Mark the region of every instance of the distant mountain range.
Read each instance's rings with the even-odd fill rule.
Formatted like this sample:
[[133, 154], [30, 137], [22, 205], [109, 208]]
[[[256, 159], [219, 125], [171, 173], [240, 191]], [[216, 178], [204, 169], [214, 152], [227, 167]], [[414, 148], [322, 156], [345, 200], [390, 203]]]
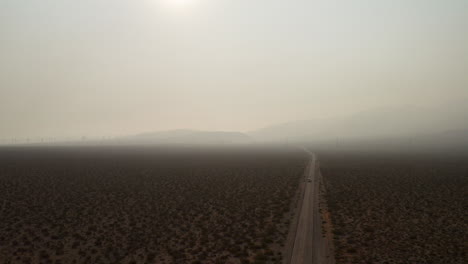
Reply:
[[455, 149], [468, 151], [468, 104], [454, 104], [441, 107], [428, 109], [413, 107], [389, 108], [374, 109], [343, 117], [336, 118], [305, 120], [273, 125], [257, 130], [243, 133], [234, 131], [205, 131], [185, 129], [151, 132], [127, 136], [106, 140], [60, 141], [44, 143], [30, 143], [36, 145], [171, 145], [175, 144], [190, 145], [225, 145], [258, 143], [301, 144], [307, 144], [326, 148], [341, 146], [341, 148], [355, 149], [359, 148], [396, 149], [443, 149], [448, 150]]
[[400, 148], [409, 145], [419, 148], [436, 147], [457, 148], [468, 147], [468, 124], [465, 120], [467, 110], [454, 107], [424, 109], [411, 107], [403, 108], [384, 108], [367, 111], [341, 118], [306, 120], [279, 124], [246, 133], [237, 132], [215, 131], [175, 130], [146, 133], [119, 138], [115, 141], [126, 144], [237, 144], [260, 143], [306, 143], [327, 145], [346, 144], [350, 146], [367, 145], [391, 146]]

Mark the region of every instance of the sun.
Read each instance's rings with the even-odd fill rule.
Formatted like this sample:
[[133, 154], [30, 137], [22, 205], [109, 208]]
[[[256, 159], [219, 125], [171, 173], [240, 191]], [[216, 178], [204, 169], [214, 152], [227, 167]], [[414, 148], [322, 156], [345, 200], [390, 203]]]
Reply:
[[196, 0], [163, 0], [163, 2], [166, 6], [174, 8], [182, 8], [187, 7], [193, 4]]

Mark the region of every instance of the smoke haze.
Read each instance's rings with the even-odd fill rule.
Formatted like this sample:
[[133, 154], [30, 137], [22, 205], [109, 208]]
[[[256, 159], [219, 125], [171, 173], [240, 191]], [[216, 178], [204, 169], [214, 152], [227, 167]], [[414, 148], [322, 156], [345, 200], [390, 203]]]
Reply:
[[[184, 128], [208, 131], [238, 131], [270, 139], [283, 139], [294, 133], [315, 136], [327, 134], [343, 136], [349, 127], [360, 127], [366, 130], [351, 129], [352, 135], [371, 136], [431, 133], [467, 128], [464, 117], [468, 112], [464, 106], [468, 96], [468, 2], [463, 0], [439, 1], [432, 0], [358, 1], [201, 0], [175, 6], [165, 1], [83, 0], [2, 0], [0, 6], [0, 139], [53, 137], [68, 138], [118, 136]], [[280, 132], [271, 132], [271, 126], [299, 121], [310, 120], [314, 125], [297, 126], [286, 136], [276, 136]], [[371, 120], [387, 120], [381, 109], [391, 109], [391, 121], [387, 127], [373, 126]], [[367, 119], [361, 113], [378, 116]], [[371, 124], [361, 124], [365, 119]]]

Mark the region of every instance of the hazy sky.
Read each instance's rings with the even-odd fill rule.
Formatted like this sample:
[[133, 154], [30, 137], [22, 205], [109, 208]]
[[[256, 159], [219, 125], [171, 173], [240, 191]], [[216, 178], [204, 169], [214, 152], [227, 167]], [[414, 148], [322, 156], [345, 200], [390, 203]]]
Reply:
[[318, 0], [31, 0], [0, 0], [0, 138], [53, 136], [57, 137], [74, 136], [120, 135], [156, 130], [183, 128], [214, 130], [253, 130], [270, 124], [301, 119], [341, 116], [377, 107], [411, 105], [424, 107], [468, 100], [468, 0]]

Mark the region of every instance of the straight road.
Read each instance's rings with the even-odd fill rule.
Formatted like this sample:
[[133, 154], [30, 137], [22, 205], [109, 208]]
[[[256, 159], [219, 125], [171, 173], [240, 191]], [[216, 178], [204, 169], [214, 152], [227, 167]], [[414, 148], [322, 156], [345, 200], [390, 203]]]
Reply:
[[322, 231], [321, 220], [319, 210], [319, 181], [316, 155], [305, 149], [304, 149], [310, 156], [310, 161], [306, 169], [305, 176], [305, 186], [302, 204], [300, 209], [293, 247], [291, 257], [290, 264], [320, 264], [327, 263], [325, 242], [322, 236]]

